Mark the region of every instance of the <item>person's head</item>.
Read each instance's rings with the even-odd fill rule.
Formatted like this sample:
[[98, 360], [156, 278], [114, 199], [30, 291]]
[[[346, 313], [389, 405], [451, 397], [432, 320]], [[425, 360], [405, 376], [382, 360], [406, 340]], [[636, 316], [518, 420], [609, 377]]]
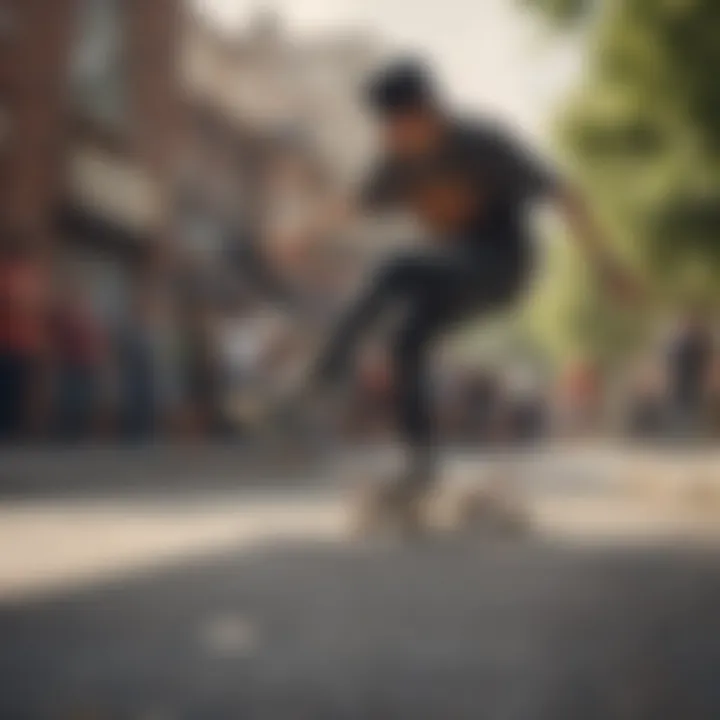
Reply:
[[367, 89], [367, 104], [381, 122], [386, 147], [392, 152], [402, 154], [423, 153], [436, 142], [443, 129], [443, 112], [441, 100], [432, 74], [423, 62], [412, 59], [405, 59], [388, 65], [370, 79]]

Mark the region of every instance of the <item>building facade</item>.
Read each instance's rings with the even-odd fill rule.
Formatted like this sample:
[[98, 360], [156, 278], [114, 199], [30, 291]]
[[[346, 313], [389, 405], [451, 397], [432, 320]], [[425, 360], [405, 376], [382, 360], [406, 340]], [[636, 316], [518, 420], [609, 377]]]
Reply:
[[[86, 255], [104, 257], [106, 266], [122, 264], [118, 258], [146, 254], [169, 241], [171, 180], [178, 118], [178, 55], [180, 0], [5, 0], [0, 6], [0, 222], [5, 233], [9, 230], [50, 244], [59, 258], [71, 256], [81, 245]], [[102, 288], [104, 280], [87, 271], [87, 280]]]
[[[216, 26], [203, 16], [190, 12], [186, 17], [184, 36], [183, 89], [192, 116], [198, 107], [219, 126], [235, 130], [221, 135], [227, 151], [219, 154], [236, 162], [234, 190], [229, 193], [230, 204], [248, 220], [265, 253], [292, 273], [301, 274], [300, 266], [308, 256], [302, 250], [310, 235], [322, 235], [316, 224], [330, 195], [342, 192], [357, 181], [372, 155], [374, 143], [373, 127], [360, 102], [362, 86], [368, 74], [383, 58], [383, 43], [371, 33], [334, 31], [311, 36], [296, 35], [271, 13], [261, 12], [242, 27], [232, 30]], [[199, 163], [196, 155], [188, 173], [203, 192], [223, 175], [212, 162]], [[186, 152], [202, 145], [196, 128], [187, 133]]]
[[245, 27], [233, 33], [223, 32], [201, 17], [190, 15], [185, 34], [186, 59], [183, 73], [188, 94], [202, 96], [226, 113], [253, 127], [262, 128], [265, 133], [302, 136], [313, 150], [339, 175], [353, 174], [365, 160], [373, 142], [371, 125], [359, 102], [360, 88], [369, 71], [380, 62], [384, 52], [384, 44], [371, 33], [338, 31], [312, 36], [296, 36], [272, 13], [260, 12]]
[[171, 252], [173, 176], [180, 117], [178, 72], [180, 5], [177, 0], [76, 0], [72, 37], [66, 65], [68, 118], [64, 134], [64, 167], [57, 230], [66, 250], [65, 259], [84, 277], [97, 304], [111, 312], [119, 312], [128, 305], [133, 277], [139, 267], [150, 268]]
[[60, 0], [50, 3], [39, 0], [5, 0], [0, 7], [0, 219], [3, 229], [44, 240], [51, 231], [52, 209], [57, 201], [61, 178], [62, 134], [66, 108], [64, 92], [64, 68], [71, 41], [72, 23], [76, 0]]

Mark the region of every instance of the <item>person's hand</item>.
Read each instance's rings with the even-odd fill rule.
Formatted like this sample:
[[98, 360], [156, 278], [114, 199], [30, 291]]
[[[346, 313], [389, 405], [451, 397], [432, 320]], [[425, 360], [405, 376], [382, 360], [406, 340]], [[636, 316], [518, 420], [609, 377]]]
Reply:
[[624, 303], [640, 302], [645, 294], [638, 279], [625, 270], [605, 249], [608, 245], [595, 223], [583, 198], [571, 188], [564, 187], [559, 191], [558, 200], [570, 227], [572, 235], [581, 246], [596, 272], [599, 273], [605, 291], [614, 299]]
[[624, 304], [633, 304], [641, 302], [645, 296], [645, 292], [638, 279], [623, 267], [615, 262], [605, 258], [599, 262], [599, 271], [604, 290], [609, 294], [612, 300], [616, 300]]

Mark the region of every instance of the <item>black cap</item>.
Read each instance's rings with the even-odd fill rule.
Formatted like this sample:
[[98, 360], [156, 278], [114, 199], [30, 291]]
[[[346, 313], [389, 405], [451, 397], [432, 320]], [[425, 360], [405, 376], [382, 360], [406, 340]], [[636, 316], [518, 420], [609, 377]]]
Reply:
[[435, 83], [431, 72], [425, 63], [416, 59], [403, 59], [392, 63], [375, 74], [368, 82], [366, 95], [368, 104], [372, 110], [381, 115], [390, 115], [412, 109], [426, 107], [433, 105], [436, 99]]

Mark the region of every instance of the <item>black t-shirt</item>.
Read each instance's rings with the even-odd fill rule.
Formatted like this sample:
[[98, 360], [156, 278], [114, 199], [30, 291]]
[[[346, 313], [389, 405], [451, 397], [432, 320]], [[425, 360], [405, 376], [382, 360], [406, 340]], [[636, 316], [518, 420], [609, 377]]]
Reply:
[[[362, 192], [362, 203], [370, 210], [401, 208], [415, 211], [441, 239], [448, 239], [475, 247], [489, 246], [503, 254], [509, 253], [514, 257], [526, 255], [525, 213], [530, 202], [553, 193], [557, 185], [554, 175], [535, 157], [493, 125], [478, 122], [454, 121], [449, 124], [442, 146], [430, 155], [411, 159], [391, 157], [384, 157], [373, 170]], [[449, 224], [433, 223], [438, 218], [424, 206], [428, 195], [444, 184], [457, 190], [464, 207]], [[442, 208], [442, 193], [438, 204]], [[450, 217], [454, 207], [450, 203]]]

